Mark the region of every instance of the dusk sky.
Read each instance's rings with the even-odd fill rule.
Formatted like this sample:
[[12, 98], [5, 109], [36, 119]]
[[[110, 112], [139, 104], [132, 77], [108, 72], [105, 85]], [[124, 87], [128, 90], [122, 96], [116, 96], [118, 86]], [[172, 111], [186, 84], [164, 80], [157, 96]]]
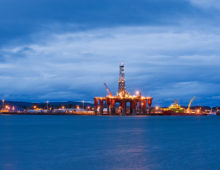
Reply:
[[119, 70], [119, 64], [124, 61], [127, 90], [132, 94], [137, 90], [141, 91], [143, 96], [153, 96], [153, 105], [167, 106], [177, 99], [181, 105], [187, 105], [192, 97], [197, 96], [192, 105], [208, 105], [212, 106], [219, 105], [220, 99], [220, 13], [220, 0], [214, 0], [86, 0], [0, 0], [0, 97], [5, 100], [38, 102], [53, 101], [93, 101], [93, 96], [106, 96], [104, 84], [105, 81], [115, 95], [117, 90]]

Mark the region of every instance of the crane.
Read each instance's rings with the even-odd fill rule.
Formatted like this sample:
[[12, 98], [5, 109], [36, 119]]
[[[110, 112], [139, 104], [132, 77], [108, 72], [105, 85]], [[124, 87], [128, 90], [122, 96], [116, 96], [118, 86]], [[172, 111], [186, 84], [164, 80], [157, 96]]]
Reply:
[[106, 90], [109, 96], [112, 96], [112, 94], [109, 89], [106, 83], [104, 83], [104, 85], [106, 88]]
[[187, 113], [190, 113], [191, 109], [190, 111], [191, 105], [191, 104], [195, 98], [197, 96], [194, 96], [190, 101], [190, 102], [187, 109]]

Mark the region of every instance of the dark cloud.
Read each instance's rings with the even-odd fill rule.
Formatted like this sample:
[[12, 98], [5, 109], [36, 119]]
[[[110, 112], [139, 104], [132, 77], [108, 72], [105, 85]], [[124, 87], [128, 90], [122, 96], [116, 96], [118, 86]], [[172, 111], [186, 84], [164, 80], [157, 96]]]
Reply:
[[202, 10], [189, 1], [185, 0], [180, 1], [170, 0], [128, 0], [73, 0], [75, 1], [67, 0], [23, 0], [20, 1], [16, 0], [4, 0], [0, 2], [0, 45], [10, 40], [14, 40], [29, 35], [33, 32], [41, 31], [46, 29], [50, 30], [55, 28], [46, 26], [51, 24], [60, 25], [59, 27], [56, 26], [57, 31], [64, 30], [67, 28], [60, 26], [63, 24], [74, 24], [75, 26], [70, 29], [84, 29], [102, 27], [124, 26], [129, 25], [129, 26], [136, 25], [168, 25], [179, 24], [179, 20], [188, 19], [193, 20], [193, 24], [197, 20], [202, 18], [208, 22], [212, 19], [218, 20], [216, 13], [210, 12], [206, 12]]

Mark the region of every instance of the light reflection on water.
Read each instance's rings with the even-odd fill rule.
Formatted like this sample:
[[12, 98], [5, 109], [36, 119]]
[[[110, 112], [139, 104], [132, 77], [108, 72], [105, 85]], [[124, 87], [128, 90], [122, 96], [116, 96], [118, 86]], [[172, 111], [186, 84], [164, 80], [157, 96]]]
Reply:
[[190, 117], [126, 117], [76, 116], [0, 116], [0, 169], [220, 169], [219, 163], [220, 147], [220, 117], [216, 116]]

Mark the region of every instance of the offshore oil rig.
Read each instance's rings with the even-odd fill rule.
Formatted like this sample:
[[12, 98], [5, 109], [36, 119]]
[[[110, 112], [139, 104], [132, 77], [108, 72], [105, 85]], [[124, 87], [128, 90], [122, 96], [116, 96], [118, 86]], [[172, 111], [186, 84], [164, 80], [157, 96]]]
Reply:
[[[120, 65], [120, 69], [118, 87], [118, 91], [116, 96], [113, 96], [108, 87], [106, 83], [103, 84], [105, 85], [108, 95], [104, 97], [94, 97], [94, 110], [96, 115], [101, 115], [105, 114], [110, 115], [132, 115], [141, 114], [139, 115], [149, 114], [151, 110], [152, 101], [152, 97], [145, 97], [140, 95], [142, 94], [138, 91], [136, 91], [136, 94], [132, 96], [126, 91], [125, 80], [125, 72], [124, 65], [122, 62]], [[108, 108], [106, 112], [104, 112], [104, 108]]]

